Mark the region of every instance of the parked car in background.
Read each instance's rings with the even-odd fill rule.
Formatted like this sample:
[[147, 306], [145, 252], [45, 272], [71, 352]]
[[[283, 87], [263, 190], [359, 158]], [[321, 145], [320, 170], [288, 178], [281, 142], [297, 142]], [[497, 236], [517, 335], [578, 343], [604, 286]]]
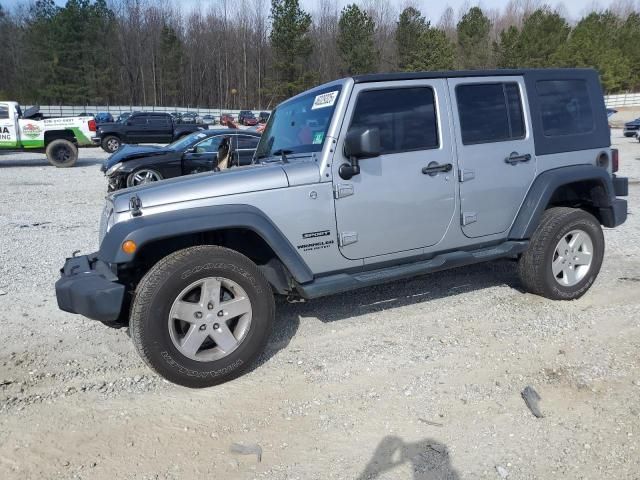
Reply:
[[270, 113], [265, 111], [261, 111], [259, 114], [258, 119], [259, 123], [267, 123], [268, 120], [270, 116]]
[[203, 116], [203, 123], [211, 125], [211, 124], [215, 124], [216, 120], [215, 121], [215, 116], [210, 114], [207, 114]]
[[98, 129], [96, 136], [92, 139], [95, 144], [100, 146], [109, 153], [117, 151], [122, 144], [133, 143], [155, 143], [166, 144], [203, 128], [194, 124], [177, 124], [170, 114], [158, 112], [136, 112], [121, 122], [101, 125]]
[[187, 124], [201, 124], [203, 123], [202, 119], [197, 113], [193, 112], [186, 112], [181, 115], [181, 117], [182, 123]]
[[217, 165], [219, 147], [224, 139], [229, 139], [231, 149], [230, 166], [250, 165], [261, 135], [255, 133], [237, 130], [219, 129], [217, 130], [203, 130], [182, 138], [165, 147], [126, 145], [109, 157], [102, 167], [108, 181], [108, 190], [111, 191], [184, 175], [212, 171]]
[[248, 126], [253, 126], [257, 124], [258, 120], [255, 116], [253, 112], [249, 110], [241, 110], [238, 117], [238, 121], [241, 125]]
[[172, 118], [173, 118], [175, 123], [181, 123], [181, 120], [182, 114], [176, 111], [177, 112], [171, 112], [170, 114]]
[[234, 123], [235, 120], [232, 114], [224, 113], [220, 116], [220, 125], [226, 126], [230, 123]]
[[114, 118], [112, 114], [108, 112], [98, 112], [94, 117], [98, 125], [108, 123], [114, 123]]
[[635, 120], [625, 123], [624, 127], [623, 134], [626, 137], [632, 137], [636, 135], [640, 129], [640, 118], [635, 119]]

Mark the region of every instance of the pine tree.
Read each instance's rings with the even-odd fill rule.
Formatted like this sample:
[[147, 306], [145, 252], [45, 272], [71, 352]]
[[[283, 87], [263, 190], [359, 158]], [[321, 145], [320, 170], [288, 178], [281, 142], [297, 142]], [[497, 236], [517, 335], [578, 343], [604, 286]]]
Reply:
[[523, 67], [534, 68], [541, 68], [555, 66], [559, 63], [560, 48], [566, 43], [570, 30], [566, 20], [557, 13], [544, 9], [538, 9], [526, 18], [520, 31], [516, 27], [512, 26], [500, 33], [500, 42], [497, 48], [497, 62], [500, 67], [513, 68]]
[[379, 53], [375, 47], [374, 41], [375, 21], [355, 4], [347, 5], [342, 11], [338, 26], [337, 48], [342, 62], [342, 73], [349, 75], [371, 73], [376, 69], [379, 59]]
[[165, 24], [162, 28], [160, 36], [161, 81], [161, 103], [167, 105], [178, 105], [181, 83], [181, 79], [183, 48], [182, 43], [176, 31], [170, 26]]
[[620, 30], [620, 23], [618, 18], [612, 13], [608, 11], [603, 13], [592, 13], [580, 20], [571, 33], [567, 42], [558, 54], [558, 63], [567, 67], [589, 67], [596, 68], [600, 73], [603, 87], [608, 93], [628, 89], [637, 79], [632, 78], [632, 66], [630, 60], [623, 52], [619, 46]]
[[491, 52], [489, 36], [491, 28], [491, 22], [479, 7], [473, 7], [463, 16], [457, 26], [458, 52], [458, 60], [461, 68], [468, 69], [477, 69], [486, 68], [491, 66]]
[[274, 58], [271, 82], [271, 93], [277, 99], [284, 99], [294, 95], [305, 89], [311, 83], [312, 77], [304, 68], [312, 52], [312, 45], [309, 33], [311, 24], [311, 15], [301, 9], [298, 0], [272, 0], [271, 9], [272, 28], [270, 36], [270, 40]]
[[421, 53], [419, 42], [420, 38], [428, 28], [428, 24], [420, 11], [412, 7], [407, 7], [400, 14], [396, 29], [396, 39], [398, 54], [398, 66], [401, 71], [412, 70], [410, 66], [416, 62]]
[[617, 49], [623, 52], [630, 69], [630, 82], [629, 87], [637, 92], [640, 87], [640, 13], [634, 12], [629, 15], [620, 28], [620, 32], [617, 41]]

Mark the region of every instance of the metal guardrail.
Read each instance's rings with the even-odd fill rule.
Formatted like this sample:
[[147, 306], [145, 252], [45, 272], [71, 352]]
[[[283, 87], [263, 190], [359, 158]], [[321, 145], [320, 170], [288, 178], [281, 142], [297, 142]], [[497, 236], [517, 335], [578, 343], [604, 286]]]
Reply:
[[[188, 112], [196, 113], [201, 116], [208, 115], [212, 115], [218, 118], [223, 114], [230, 114], [237, 118], [240, 110], [232, 109], [206, 108], [170, 107], [131, 105], [120, 106], [108, 105], [88, 105], [84, 106], [58, 105], [40, 105], [40, 112], [47, 117], [68, 117], [77, 116], [83, 113], [88, 113], [109, 112], [115, 117], [125, 112], [141, 111], [160, 112], [168, 113], [177, 112], [183, 113]], [[259, 112], [268, 110], [253, 109], [254, 114], [257, 116]]]
[[627, 93], [627, 94], [605, 95], [605, 103], [608, 108], [625, 107], [640, 107], [640, 93]]

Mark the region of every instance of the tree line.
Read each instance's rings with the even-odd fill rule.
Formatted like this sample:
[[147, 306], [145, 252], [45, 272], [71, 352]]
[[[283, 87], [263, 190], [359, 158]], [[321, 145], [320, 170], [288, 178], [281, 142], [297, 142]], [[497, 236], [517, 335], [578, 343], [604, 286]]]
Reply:
[[50, 0], [25, 1], [9, 12], [0, 5], [0, 98], [15, 99], [25, 104], [112, 104], [241, 108], [271, 108], [281, 100], [317, 84], [347, 75], [393, 71], [536, 67], [594, 67], [600, 71], [604, 90], [611, 93], [640, 89], [640, 11], [635, 0], [618, 0], [608, 10], [594, 11], [571, 23], [563, 11], [549, 7], [540, 0], [511, 0], [503, 10], [485, 10], [474, 6], [457, 12], [448, 7], [437, 23], [431, 23], [420, 9], [408, 3], [399, 10], [391, 0], [363, 0], [339, 8], [337, 0], [313, 1], [314, 11], [305, 11], [298, 0], [220, 0], [206, 8], [185, 11], [169, 0], [68, 0], [62, 8]]

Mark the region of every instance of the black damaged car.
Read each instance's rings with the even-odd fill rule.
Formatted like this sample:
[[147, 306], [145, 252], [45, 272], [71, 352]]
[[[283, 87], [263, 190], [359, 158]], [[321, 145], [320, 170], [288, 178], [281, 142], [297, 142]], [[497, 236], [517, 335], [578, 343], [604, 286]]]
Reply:
[[228, 166], [248, 165], [252, 163], [254, 153], [260, 138], [259, 133], [249, 131], [223, 129], [203, 130], [184, 137], [164, 147], [152, 146], [124, 145], [104, 162], [101, 168], [108, 180], [108, 190], [111, 191], [180, 176], [211, 171], [218, 167], [218, 153], [224, 151], [228, 156]]

